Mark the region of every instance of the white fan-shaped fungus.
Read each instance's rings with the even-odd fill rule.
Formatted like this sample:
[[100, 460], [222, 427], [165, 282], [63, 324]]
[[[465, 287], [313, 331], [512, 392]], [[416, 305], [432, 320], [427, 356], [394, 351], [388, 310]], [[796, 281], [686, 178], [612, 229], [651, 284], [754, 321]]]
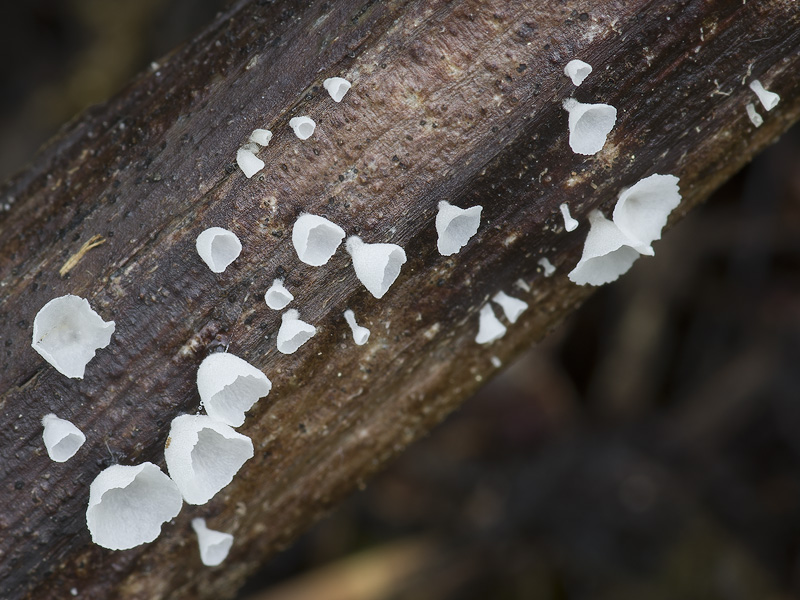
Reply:
[[614, 281], [621, 275], [628, 271], [633, 264], [639, 257], [641, 253], [652, 255], [652, 248], [639, 246], [634, 247], [636, 243], [620, 231], [616, 224], [604, 217], [600, 211], [596, 210], [589, 214], [590, 229], [585, 242], [582, 257], [576, 266], [568, 275], [569, 279], [580, 286], [588, 284], [597, 286]]
[[34, 318], [33, 327], [32, 346], [44, 359], [65, 376], [73, 378], [83, 378], [86, 366], [95, 355], [96, 350], [107, 347], [115, 330], [115, 321], [104, 321], [91, 307], [86, 299], [73, 295], [66, 295], [51, 300], [42, 307]]
[[564, 221], [565, 225], [565, 229], [567, 232], [571, 232], [575, 230], [578, 226], [578, 221], [571, 216], [568, 204], [563, 202], [560, 206], [560, 208]]
[[113, 465], [100, 472], [90, 485], [88, 509], [86, 515], [87, 525], [94, 543], [112, 550], [125, 550], [155, 540], [161, 532], [161, 526], [178, 515], [182, 506], [182, 496], [175, 483], [154, 464], [146, 462], [136, 466]]
[[294, 223], [292, 234], [292, 241], [298, 256], [301, 261], [312, 266], [320, 266], [326, 264], [333, 255], [345, 236], [344, 229], [327, 219], [316, 215], [308, 214], [303, 214]]
[[333, 100], [338, 103], [343, 99], [344, 95], [348, 92], [351, 87], [351, 83], [345, 79], [340, 77], [334, 77], [323, 80], [323, 87], [326, 89]]
[[545, 276], [545, 277], [549, 277], [555, 272], [556, 268], [550, 261], [547, 257], [543, 257], [539, 259], [538, 263], [541, 267]]
[[317, 333], [315, 327], [299, 319], [299, 312], [293, 309], [285, 312], [282, 316], [282, 322], [277, 337], [277, 349], [284, 354], [292, 354]]
[[669, 214], [680, 202], [681, 196], [678, 184], [679, 179], [675, 176], [654, 174], [641, 180], [621, 193], [614, 209], [613, 220], [616, 225], [625, 235], [636, 243], [631, 245], [649, 246], [652, 242], [661, 238], [662, 229], [666, 225]]
[[575, 86], [580, 86], [581, 84], [592, 71], [592, 66], [582, 60], [574, 59], [567, 63], [564, 70], [565, 75], [569, 77]]
[[197, 376], [197, 385], [202, 405], [209, 416], [225, 424], [236, 427], [243, 424], [246, 412], [261, 398], [268, 395], [272, 386], [271, 381], [261, 371], [235, 355], [226, 352], [211, 354], [204, 359], [198, 369]]
[[204, 504], [230, 483], [243, 464], [254, 455], [254, 448], [250, 438], [239, 433], [227, 425], [207, 415], [182, 415], [173, 419], [164, 453], [168, 471], [184, 499], [187, 503], [197, 505]]
[[219, 227], [212, 227], [201, 232], [196, 241], [196, 249], [201, 258], [214, 273], [222, 273], [240, 255], [242, 248], [241, 243], [236, 235], [230, 231]]
[[367, 328], [357, 324], [353, 310], [348, 309], [344, 313], [344, 317], [347, 323], [351, 327], [353, 337], [356, 345], [363, 345], [367, 342], [370, 335], [370, 330]]
[[201, 559], [204, 565], [209, 566], [217, 566], [223, 562], [227, 556], [235, 538], [230, 534], [214, 530], [208, 529], [205, 519], [201, 518], [194, 518], [191, 523], [194, 530], [197, 535]]
[[265, 294], [265, 301], [269, 308], [276, 310], [281, 310], [287, 306], [295, 297], [286, 289], [282, 280], [280, 279], [275, 279], [270, 287]]
[[780, 96], [777, 93], [771, 92], [765, 89], [759, 80], [753, 80], [749, 85], [750, 89], [756, 94], [761, 103], [767, 111], [770, 111], [777, 106], [780, 100]]
[[306, 140], [313, 135], [317, 124], [308, 116], [301, 116], [290, 119], [289, 124], [297, 137], [302, 140]]
[[475, 341], [480, 344], [485, 344], [493, 342], [504, 336], [507, 330], [505, 326], [498, 320], [493, 311], [491, 305], [487, 303], [481, 309], [479, 315], [479, 329]]
[[465, 209], [458, 208], [445, 201], [440, 201], [435, 223], [438, 239], [437, 246], [440, 254], [447, 256], [457, 253], [479, 229], [482, 206], [478, 205]]
[[250, 178], [264, 168], [265, 164], [262, 160], [257, 157], [251, 149], [243, 147], [237, 150], [236, 160], [238, 165], [247, 178]]
[[511, 324], [515, 323], [523, 312], [528, 308], [528, 304], [525, 302], [516, 298], [509, 296], [501, 290], [491, 299], [501, 307], [506, 317]]
[[753, 103], [748, 103], [745, 108], [746, 108], [746, 112], [750, 120], [755, 127], [760, 127], [763, 123], [763, 119], [759, 113], [757, 112]]
[[404, 249], [396, 244], [380, 243], [369, 244], [364, 242], [357, 236], [351, 236], [347, 241], [346, 247], [352, 258], [354, 269], [358, 278], [371, 294], [380, 300], [399, 275], [401, 267], [407, 260]]
[[573, 152], [584, 155], [593, 155], [600, 151], [605, 144], [608, 135], [615, 125], [617, 113], [616, 107], [606, 104], [583, 104], [571, 98], [565, 101], [563, 105], [568, 112], [569, 144]]
[[85, 435], [70, 421], [58, 417], [54, 414], [48, 414], [41, 420], [44, 428], [43, 435], [43, 439], [48, 455], [53, 461], [61, 463], [66, 461], [72, 457], [84, 443], [86, 439]]
[[249, 141], [265, 147], [269, 144], [273, 136], [272, 132], [270, 130], [262, 129], [255, 129], [249, 137]]

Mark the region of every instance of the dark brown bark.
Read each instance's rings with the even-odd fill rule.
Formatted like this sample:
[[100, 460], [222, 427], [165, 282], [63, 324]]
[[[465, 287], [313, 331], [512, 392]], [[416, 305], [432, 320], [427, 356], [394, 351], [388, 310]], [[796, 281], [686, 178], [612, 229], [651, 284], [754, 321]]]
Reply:
[[[558, 323], [591, 291], [571, 284], [565, 276], [578, 259], [587, 228], [564, 234], [557, 206], [566, 200], [579, 218], [597, 206], [609, 212], [621, 188], [653, 172], [678, 175], [683, 196], [678, 219], [796, 121], [800, 113], [800, 20], [796, 1], [595, 2], [568, 0], [557, 6], [503, 0], [381, 3], [345, 0], [330, 4], [238, 2], [192, 42], [173, 53], [106, 104], [85, 112], [1, 191], [9, 210], [0, 217], [0, 328], [4, 351], [0, 373], [0, 597], [62, 598], [74, 587], [85, 598], [228, 598], [255, 568], [382, 465], [441, 420], [495, 371], [490, 356], [507, 361]], [[271, 395], [258, 403], [240, 430], [253, 438], [257, 451], [230, 486], [203, 507], [186, 507], [156, 542], [125, 552], [111, 552], [91, 544], [84, 517], [90, 482], [104, 466], [152, 461], [163, 467], [163, 447], [172, 417], [198, 408], [194, 377], [201, 358], [222, 344], [265, 371], [275, 384]], [[67, 380], [30, 349], [32, 318], [44, 303], [67, 292], [86, 297], [102, 316], [118, 323], [112, 343], [91, 362], [84, 380]], [[376, 301], [355, 278], [348, 257], [341, 249], [324, 268], [300, 264], [289, 241], [293, 220], [305, 211], [327, 216], [364, 240], [400, 243], [410, 258], [385, 298]], [[606, 102], [619, 108], [618, 122], [601, 154], [587, 158], [570, 152], [562, 100], [573, 94], [581, 101]], [[291, 357], [276, 353], [274, 338], [281, 317], [261, 299], [273, 277], [284, 275], [304, 319], [319, 327], [318, 335]], [[438, 255], [433, 219], [442, 198], [461, 206], [483, 204], [482, 227], [472, 243], [453, 258]], [[501, 289], [515, 292], [532, 306], [502, 340], [489, 347], [474, 344], [478, 310], [488, 296]], [[222, 275], [212, 274], [194, 253], [194, 237], [207, 226], [224, 226], [236, 232], [245, 247], [240, 259]], [[65, 465], [49, 461], [42, 445], [39, 418], [51, 411], [74, 421], [89, 437], [83, 449]], [[204, 515], [212, 527], [234, 533], [237, 541], [222, 568], [202, 567], [188, 521]], [[257, 126], [274, 131], [263, 173], [248, 181], [234, 165], [235, 150]], [[758, 78], [783, 99], [756, 130], [745, 115], [744, 104], [757, 101], [743, 81]], [[355, 82], [344, 102], [335, 106], [320, 85], [323, 78], [342, 74]], [[368, 346], [356, 347], [341, 315], [347, 306], [373, 331]], [[573, 56], [590, 62], [596, 71], [576, 91], [561, 69]], [[314, 137], [302, 143], [288, 129], [289, 117], [307, 113], [319, 123]], [[105, 239], [60, 276], [64, 264], [96, 235]], [[555, 277], [545, 278], [536, 265], [544, 255], [559, 267]], [[519, 277], [531, 284], [531, 294], [512, 287]]]

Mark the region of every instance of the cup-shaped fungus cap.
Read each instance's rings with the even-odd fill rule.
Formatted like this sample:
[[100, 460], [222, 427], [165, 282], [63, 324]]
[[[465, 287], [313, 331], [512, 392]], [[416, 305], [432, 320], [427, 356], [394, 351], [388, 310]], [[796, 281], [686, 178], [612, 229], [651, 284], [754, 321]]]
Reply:
[[380, 243], [371, 244], [363, 242], [358, 236], [351, 236], [347, 241], [346, 247], [352, 258], [354, 269], [357, 277], [374, 297], [380, 300], [399, 275], [401, 267], [407, 260], [404, 249], [396, 244]]
[[777, 93], [771, 92], [765, 89], [759, 80], [754, 80], [748, 85], [754, 93], [755, 93], [766, 110], [769, 111], [776, 107], [780, 100], [780, 97]]
[[259, 159], [251, 149], [246, 147], [242, 147], [237, 150], [236, 160], [238, 165], [247, 178], [250, 178], [264, 168], [265, 164], [261, 159]]
[[214, 273], [221, 273], [241, 254], [242, 246], [237, 236], [230, 231], [219, 227], [212, 227], [201, 232], [196, 241], [196, 249], [201, 258]]
[[136, 466], [111, 465], [99, 474], [90, 485], [89, 503], [86, 515], [87, 524], [94, 543], [112, 550], [125, 550], [155, 540], [160, 533], [162, 524], [176, 517], [180, 512], [183, 500], [177, 485], [154, 464], [146, 462]]
[[67, 420], [59, 418], [54, 414], [48, 414], [41, 420], [44, 428], [43, 435], [43, 441], [48, 454], [51, 459], [56, 462], [64, 462], [71, 458], [85, 442], [86, 437], [74, 424]]
[[580, 86], [581, 84], [592, 71], [592, 67], [587, 63], [578, 59], [573, 59], [567, 63], [564, 69], [565, 75], [569, 77], [575, 86]]
[[569, 279], [580, 286], [588, 284], [597, 286], [614, 281], [621, 275], [628, 271], [641, 254], [653, 255], [652, 249], [646, 246], [637, 245], [635, 241], [626, 236], [613, 222], [605, 218], [600, 211], [594, 210], [589, 214], [590, 230], [585, 241], [582, 257], [576, 266], [568, 275]]
[[275, 279], [270, 287], [265, 294], [265, 301], [269, 308], [276, 310], [281, 310], [287, 306], [294, 298], [294, 297], [285, 287], [281, 279]]
[[249, 141], [257, 144], [261, 146], [267, 146], [271, 140], [273, 136], [271, 130], [261, 129], [255, 129], [249, 137]]
[[265, 374], [244, 360], [230, 353], [213, 353], [204, 359], [198, 369], [197, 376], [197, 385], [202, 405], [209, 416], [225, 424], [236, 427], [243, 424], [246, 412], [261, 398], [269, 394], [272, 384]]
[[753, 103], [748, 103], [745, 108], [748, 116], [752, 124], [756, 127], [760, 127], [764, 123], [763, 119], [759, 113], [757, 112]]
[[197, 535], [201, 559], [204, 565], [209, 566], [217, 566], [223, 562], [227, 556], [235, 538], [231, 534], [209, 529], [207, 528], [205, 519], [201, 518], [194, 518], [191, 523], [193, 528]]
[[549, 277], [554, 274], [556, 268], [550, 261], [547, 257], [543, 257], [538, 260], [539, 265], [542, 269], [545, 277]]
[[312, 266], [320, 266], [326, 264], [333, 255], [345, 236], [344, 229], [327, 219], [316, 215], [308, 214], [303, 214], [295, 221], [292, 232], [292, 242], [299, 258], [303, 262]]
[[677, 207], [681, 200], [681, 196], [678, 184], [679, 180], [676, 176], [654, 174], [639, 181], [631, 187], [623, 191], [620, 195], [613, 212], [613, 222], [627, 237], [643, 246], [649, 246], [652, 242], [660, 239], [662, 230], [672, 210]]
[[479, 229], [482, 206], [478, 205], [465, 209], [456, 207], [445, 201], [439, 201], [438, 210], [435, 222], [436, 229], [438, 236], [437, 247], [441, 255], [447, 256], [457, 253]]
[[487, 303], [481, 309], [479, 315], [479, 329], [475, 339], [478, 344], [485, 344], [493, 342], [504, 336], [507, 330], [505, 326], [497, 319], [491, 306]]
[[96, 351], [107, 346], [115, 329], [114, 321], [104, 321], [91, 307], [86, 299], [73, 295], [66, 295], [51, 300], [41, 308], [34, 319], [33, 327], [32, 346], [44, 359], [65, 376], [73, 378], [83, 378], [86, 366], [95, 355]]
[[501, 290], [491, 299], [501, 307], [506, 317], [511, 324], [515, 323], [521, 314], [528, 308], [528, 304], [525, 302], [516, 298], [509, 296]]
[[172, 420], [168, 441], [164, 453], [168, 471], [184, 499], [187, 503], [197, 505], [204, 504], [230, 483], [243, 464], [254, 455], [254, 447], [250, 438], [239, 433], [227, 425], [206, 415], [181, 415]]
[[290, 119], [289, 124], [297, 137], [302, 140], [308, 139], [315, 132], [316, 124], [309, 116], [301, 116]]
[[615, 125], [617, 112], [615, 107], [605, 104], [583, 104], [571, 98], [565, 101], [563, 105], [568, 112], [569, 144], [573, 152], [584, 155], [593, 155], [600, 151], [605, 144], [608, 135]]
[[578, 221], [571, 216], [568, 204], [563, 202], [560, 206], [560, 208], [565, 224], [565, 229], [567, 232], [571, 232], [575, 230], [578, 226]]
[[326, 89], [333, 100], [338, 103], [343, 99], [344, 95], [348, 92], [351, 87], [351, 83], [345, 79], [340, 77], [334, 77], [323, 80], [323, 87]]
[[363, 345], [367, 342], [370, 335], [370, 330], [367, 328], [357, 324], [353, 310], [348, 309], [344, 313], [344, 317], [351, 330], [356, 345]]
[[277, 349], [284, 354], [292, 354], [298, 349], [307, 341], [316, 334], [316, 328], [313, 326], [299, 319], [299, 315], [298, 311], [292, 309], [285, 312], [282, 316], [282, 322], [277, 337]]

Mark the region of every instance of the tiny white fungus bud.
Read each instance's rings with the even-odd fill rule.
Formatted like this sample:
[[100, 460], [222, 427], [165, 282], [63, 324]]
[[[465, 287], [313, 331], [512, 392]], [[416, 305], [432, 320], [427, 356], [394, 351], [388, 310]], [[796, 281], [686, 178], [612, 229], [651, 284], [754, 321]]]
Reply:
[[487, 303], [481, 309], [479, 315], [479, 329], [475, 341], [480, 344], [485, 344], [493, 342], [504, 336], [507, 330], [505, 326], [498, 320], [493, 311], [491, 305]]
[[207, 528], [205, 519], [201, 518], [194, 518], [191, 523], [194, 530], [197, 535], [201, 559], [204, 565], [209, 566], [217, 566], [223, 562], [227, 556], [235, 538], [231, 534], [209, 529]]
[[766, 110], [769, 111], [776, 107], [780, 100], [780, 97], [777, 93], [771, 92], [765, 89], [759, 80], [754, 80], [748, 85], [756, 95]]
[[90, 485], [88, 509], [86, 515], [87, 525], [94, 543], [112, 550], [125, 550], [155, 540], [161, 532], [162, 525], [179, 514], [183, 501], [177, 485], [154, 464], [146, 462], [136, 466], [113, 465], [100, 472]]
[[502, 361], [496, 356], [492, 356], [490, 359], [491, 364], [496, 368], [500, 368], [502, 365]]
[[344, 229], [327, 219], [316, 215], [308, 214], [302, 214], [294, 224], [292, 234], [292, 241], [298, 256], [301, 261], [312, 266], [320, 266], [326, 264], [333, 255], [345, 236]]
[[41, 308], [34, 319], [33, 327], [32, 346], [44, 359], [65, 376], [73, 378], [83, 378], [86, 366], [95, 355], [96, 350], [107, 347], [115, 330], [115, 321], [104, 321], [91, 307], [86, 299], [73, 295], [66, 295], [51, 300]]
[[539, 259], [538, 264], [542, 267], [545, 277], [550, 277], [556, 271], [556, 267], [550, 262], [548, 258], [543, 257]]
[[357, 346], [363, 345], [367, 342], [370, 335], [370, 330], [367, 328], [357, 324], [353, 310], [348, 309], [344, 313], [344, 317], [351, 329], [354, 340]]
[[48, 414], [41, 420], [44, 428], [43, 435], [43, 441], [48, 454], [51, 459], [56, 462], [63, 463], [72, 457], [85, 442], [86, 437], [74, 424], [67, 420], [59, 418], [54, 414]]
[[568, 111], [569, 144], [573, 152], [584, 155], [593, 155], [600, 151], [605, 144], [608, 135], [614, 127], [616, 121], [617, 111], [613, 106], [605, 104], [583, 104], [571, 98], [564, 101], [563, 108]]
[[196, 242], [196, 249], [201, 258], [214, 273], [221, 273], [241, 254], [242, 246], [237, 236], [231, 231], [218, 227], [212, 227], [205, 230], [198, 235]]
[[250, 148], [242, 147], [237, 150], [236, 160], [239, 167], [248, 179], [263, 169], [265, 165], [264, 161], [258, 158]]
[[574, 59], [567, 63], [564, 70], [565, 75], [569, 77], [575, 86], [580, 86], [581, 84], [592, 71], [592, 66], [582, 60]]
[[679, 180], [676, 176], [655, 174], [641, 180], [621, 193], [614, 209], [613, 220], [622, 233], [637, 243], [631, 245], [649, 246], [652, 242], [661, 239], [662, 228], [666, 225], [670, 212], [680, 204], [681, 196], [678, 184]]
[[213, 353], [206, 357], [199, 366], [197, 374], [197, 386], [202, 405], [209, 416], [225, 424], [236, 427], [244, 424], [245, 414], [260, 398], [268, 395], [272, 386], [271, 382], [264, 373], [244, 360], [230, 353]]
[[350, 236], [347, 241], [346, 247], [352, 258], [354, 269], [357, 277], [372, 295], [376, 298], [381, 299], [399, 275], [402, 266], [407, 260], [405, 252], [402, 247], [395, 244], [381, 243], [372, 244], [363, 242], [358, 236]]
[[273, 136], [271, 130], [261, 129], [255, 129], [249, 137], [249, 141], [264, 147], [268, 146]]
[[287, 306], [295, 297], [286, 289], [282, 280], [280, 279], [275, 279], [270, 287], [265, 294], [265, 301], [269, 308], [276, 310], [281, 310]]
[[172, 420], [168, 441], [164, 453], [168, 471], [185, 501], [190, 504], [199, 505], [206, 503], [231, 482], [244, 463], [254, 456], [254, 448], [250, 438], [239, 433], [227, 425], [207, 415], [181, 415]]
[[757, 112], [753, 103], [748, 103], [745, 108], [746, 108], [746, 112], [750, 120], [755, 127], [760, 127], [763, 123], [763, 119], [759, 113]]
[[282, 322], [277, 337], [277, 349], [284, 354], [292, 354], [317, 333], [315, 327], [299, 319], [299, 314], [297, 310], [292, 309], [285, 312], [282, 316]]
[[446, 201], [440, 201], [438, 205], [438, 211], [435, 222], [436, 229], [438, 236], [437, 246], [440, 254], [447, 256], [457, 253], [479, 229], [482, 206], [479, 205], [464, 209], [452, 205]]
[[565, 224], [565, 229], [567, 232], [571, 232], [575, 230], [578, 226], [578, 221], [571, 216], [568, 204], [563, 202], [560, 206], [560, 208]]
[[315, 132], [316, 124], [309, 116], [301, 116], [290, 119], [289, 124], [297, 137], [302, 140], [308, 139]]
[[351, 83], [345, 79], [340, 77], [334, 77], [323, 80], [323, 87], [326, 89], [333, 100], [338, 103], [343, 99], [344, 95], [348, 92], [351, 87]]
[[528, 308], [528, 304], [525, 302], [516, 298], [509, 296], [502, 291], [500, 291], [491, 299], [501, 307], [506, 317], [511, 324], [515, 323], [523, 312]]
[[515, 282], [515, 285], [521, 289], [526, 292], [530, 292], [531, 290], [530, 286], [524, 279], [520, 278]]

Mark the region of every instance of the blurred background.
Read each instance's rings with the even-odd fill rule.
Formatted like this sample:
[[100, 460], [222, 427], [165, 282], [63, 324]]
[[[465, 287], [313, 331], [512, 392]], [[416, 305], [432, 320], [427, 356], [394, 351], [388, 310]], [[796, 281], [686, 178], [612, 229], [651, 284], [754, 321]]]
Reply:
[[[658, 258], [641, 260], [624, 280], [603, 288], [547, 341], [522, 356], [450, 418], [254, 576], [241, 594], [245, 600], [636, 599], [789, 599], [800, 594], [800, 130], [797, 126], [658, 242]], [[136, 73], [209, 22], [224, 3], [220, 0], [32, 0], [5, 5], [0, 34], [0, 178], [8, 177], [34, 155], [35, 149], [81, 109], [114, 94]]]

